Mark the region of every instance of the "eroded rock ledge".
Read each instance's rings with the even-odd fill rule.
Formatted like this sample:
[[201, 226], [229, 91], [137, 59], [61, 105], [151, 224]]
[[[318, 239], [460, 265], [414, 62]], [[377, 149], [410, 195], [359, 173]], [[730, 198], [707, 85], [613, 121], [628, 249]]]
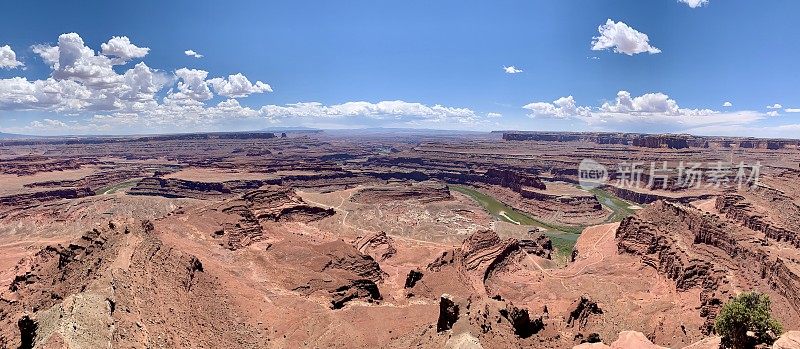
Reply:
[[678, 290], [700, 289], [700, 315], [707, 320], [703, 329], [705, 333], [710, 333], [713, 326], [713, 321], [722, 305], [735, 291], [731, 278], [737, 283], [751, 285], [751, 289], [769, 293], [775, 302], [787, 307], [781, 315], [792, 317], [800, 308], [800, 277], [797, 273], [796, 263], [773, 252], [777, 249], [748, 228], [737, 226], [721, 219], [717, 216], [677, 203], [658, 201], [636, 215], [623, 220], [616, 234], [620, 253], [639, 255], [643, 262], [675, 281]]

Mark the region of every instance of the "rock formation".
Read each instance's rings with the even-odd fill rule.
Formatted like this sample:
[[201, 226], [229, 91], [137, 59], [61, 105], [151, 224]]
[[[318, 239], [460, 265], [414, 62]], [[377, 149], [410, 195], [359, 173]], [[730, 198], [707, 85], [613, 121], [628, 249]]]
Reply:
[[33, 207], [50, 202], [65, 199], [74, 199], [94, 195], [94, 192], [88, 188], [62, 188], [58, 189], [52, 189], [30, 193], [10, 195], [8, 196], [0, 196], [0, 218], [12, 211]]
[[753, 231], [745, 227], [740, 227], [722, 220], [715, 216], [681, 204], [659, 201], [634, 216], [624, 219], [617, 232], [619, 252], [641, 256], [643, 262], [675, 281], [678, 290], [700, 289], [700, 315], [706, 319], [705, 332], [710, 333], [713, 326], [713, 321], [722, 304], [733, 294], [729, 282], [723, 280], [736, 270], [735, 276], [740, 282], [750, 284], [753, 289], [770, 294], [775, 302], [785, 304], [788, 314], [779, 314], [784, 317], [800, 308], [800, 277], [795, 270], [796, 261], [781, 256], [774, 247], [757, 238]]
[[502, 272], [504, 267], [514, 260], [524, 258], [525, 252], [521, 249], [516, 239], [501, 240], [495, 232], [490, 230], [484, 230], [475, 233], [465, 240], [459, 249], [446, 252], [427, 266], [430, 271], [440, 271], [446, 268], [454, 268], [459, 273], [463, 275], [475, 289], [482, 293], [486, 292], [487, 284], [493, 273]]
[[683, 149], [691, 147], [696, 148], [706, 148], [710, 147], [729, 148], [734, 145], [740, 148], [778, 150], [778, 149], [797, 148], [798, 144], [797, 140], [771, 139], [760, 139], [736, 137], [705, 137], [689, 135], [675, 135], [671, 134], [655, 135], [632, 133], [606, 133], [584, 132], [503, 132], [503, 139], [509, 141], [561, 142], [580, 142], [602, 144], [631, 145], [639, 147], [654, 148]]
[[397, 251], [394, 245], [394, 243], [391, 237], [387, 236], [385, 232], [380, 232], [367, 236], [363, 237], [356, 242], [356, 248], [362, 253], [370, 256], [380, 262], [393, 256]]
[[301, 198], [295, 194], [293, 190], [274, 186], [265, 186], [258, 190], [248, 192], [240, 198], [224, 202], [219, 209], [221, 212], [240, 216], [236, 223], [223, 223], [221, 228], [213, 233], [213, 237], [223, 239], [223, 245], [232, 250], [242, 248], [262, 239], [264, 233], [260, 222], [278, 222], [282, 221], [309, 222], [327, 217], [334, 214], [333, 209], [326, 209], [305, 204]]
[[351, 201], [364, 204], [373, 204], [393, 202], [409, 200], [417, 200], [424, 203], [439, 201], [452, 200], [450, 192], [445, 184], [439, 182], [429, 181], [414, 183], [395, 183], [388, 185], [368, 188], [360, 190], [351, 197]]
[[585, 328], [592, 317], [594, 316], [603, 314], [603, 312], [596, 303], [591, 300], [588, 296], [583, 296], [574, 302], [570, 307], [570, 311], [565, 318], [568, 326], [574, 327], [576, 326], [580, 329]]
[[539, 233], [532, 239], [519, 240], [520, 247], [526, 252], [547, 259], [552, 259], [553, 248], [552, 243], [549, 237], [543, 233]]
[[439, 300], [439, 314], [437, 323], [436, 327], [438, 332], [446, 331], [452, 329], [453, 325], [458, 321], [459, 315], [459, 307], [454, 301], [451, 296], [447, 294], [443, 294]]

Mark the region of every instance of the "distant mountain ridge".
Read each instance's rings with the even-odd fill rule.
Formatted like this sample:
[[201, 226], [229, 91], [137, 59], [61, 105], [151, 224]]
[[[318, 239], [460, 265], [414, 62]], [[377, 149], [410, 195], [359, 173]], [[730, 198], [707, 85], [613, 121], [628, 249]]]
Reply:
[[14, 139], [33, 138], [37, 136], [22, 135], [18, 134], [16, 134], [6, 133], [0, 132], [0, 139]]

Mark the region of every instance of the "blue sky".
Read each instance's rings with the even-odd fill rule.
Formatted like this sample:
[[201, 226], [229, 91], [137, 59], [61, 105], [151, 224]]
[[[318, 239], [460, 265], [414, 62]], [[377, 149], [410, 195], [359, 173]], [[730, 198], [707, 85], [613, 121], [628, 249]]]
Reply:
[[[800, 28], [793, 24], [800, 2], [789, 0], [762, 1], [742, 0], [646, 0], [476, 1], [290, 1], [207, 1], [140, 1], [135, 4], [103, 1], [43, 1], [6, 3], [0, 23], [0, 131], [31, 134], [96, 134], [244, 130], [297, 125], [326, 128], [393, 127], [488, 130], [507, 129], [663, 132], [788, 137], [800, 136], [800, 96]], [[186, 55], [185, 50], [193, 50], [203, 58]], [[47, 61], [44, 48], [51, 48], [51, 61]]]

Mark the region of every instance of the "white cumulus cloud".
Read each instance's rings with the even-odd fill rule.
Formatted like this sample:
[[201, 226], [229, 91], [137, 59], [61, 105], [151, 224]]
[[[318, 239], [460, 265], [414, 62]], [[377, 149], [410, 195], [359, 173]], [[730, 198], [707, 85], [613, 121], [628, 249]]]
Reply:
[[503, 68], [506, 74], [516, 74], [521, 73], [524, 71], [520, 69], [519, 69], [512, 65], [507, 67], [505, 65]]
[[614, 103], [605, 103], [600, 107], [600, 111], [608, 113], [620, 113], [636, 115], [648, 115], [646, 114], [675, 116], [682, 115], [709, 115], [715, 112], [708, 109], [686, 109], [680, 108], [675, 100], [670, 99], [668, 95], [661, 93], [648, 93], [641, 96], [632, 97], [630, 93], [626, 91], [619, 91]]
[[4, 68], [8, 69], [20, 67], [24, 66], [23, 62], [18, 61], [15, 53], [8, 44], [0, 47], [0, 68]]
[[530, 103], [522, 107], [522, 108], [530, 111], [529, 117], [545, 117], [563, 119], [576, 116], [588, 116], [591, 111], [589, 107], [578, 107], [572, 95], [559, 98], [551, 103], [547, 102], [536, 102]]
[[723, 107], [731, 107], [734, 105], [731, 102], [727, 101], [723, 103]]
[[125, 36], [114, 36], [106, 43], [101, 44], [101, 51], [104, 56], [111, 57], [114, 64], [125, 64], [131, 60], [144, 57], [149, 53], [150, 49], [146, 47], [138, 47], [130, 42], [129, 38]]
[[780, 104], [776, 103], [772, 105], [769, 105], [765, 108], [770, 109], [780, 109], [784, 107]]
[[30, 124], [31, 127], [36, 128], [66, 128], [67, 124], [59, 120], [49, 119], [50, 118], [46, 118], [40, 121], [32, 121]]
[[617, 53], [621, 53], [631, 56], [635, 54], [645, 53], [656, 54], [661, 52], [661, 50], [649, 44], [649, 36], [630, 27], [622, 21], [618, 22], [608, 19], [606, 23], [598, 27], [599, 36], [593, 37], [592, 46], [592, 50], [598, 51], [610, 49]]
[[184, 51], [184, 52], [185, 55], [196, 58], [201, 58], [204, 56], [191, 49], [189, 50]]
[[82, 84], [69, 80], [58, 80], [51, 78], [41, 80], [29, 81], [23, 77], [14, 77], [9, 79], [0, 79], [0, 110], [49, 110], [59, 112], [71, 112], [84, 109], [89, 105], [92, 97], [92, 92]]
[[177, 88], [177, 92], [170, 91], [165, 100], [172, 103], [182, 105], [202, 105], [203, 102], [213, 98], [213, 94], [206, 79], [208, 75], [207, 71], [196, 69], [180, 68], [175, 73], [178, 79]]
[[790, 113], [800, 113], [800, 108], [789, 108], [785, 109], [785, 112]]
[[249, 79], [240, 73], [229, 75], [228, 79], [221, 78], [215, 78], [208, 80], [209, 83], [219, 95], [227, 97], [238, 98], [246, 97], [252, 94], [269, 92], [273, 92], [271, 86], [260, 81], [256, 81], [256, 84], [251, 83]]
[[572, 96], [563, 97], [551, 103], [547, 102], [538, 102], [530, 103], [522, 107], [530, 111], [529, 117], [547, 117], [582, 121], [589, 127], [597, 129], [643, 131], [656, 129], [660, 132], [678, 132], [708, 126], [725, 126], [749, 124], [765, 118], [769, 114], [750, 111], [728, 112], [721, 112], [710, 109], [701, 109], [681, 108], [677, 102], [664, 93], [649, 93], [638, 96], [632, 96], [628, 91], [619, 91], [613, 102], [606, 102], [597, 107], [583, 106], [578, 105]]
[[457, 108], [438, 105], [429, 106], [421, 103], [397, 100], [393, 101], [384, 101], [373, 103], [361, 101], [345, 103], [327, 106], [317, 102], [311, 102], [288, 104], [283, 106], [271, 105], [264, 106], [260, 110], [262, 115], [269, 118], [292, 117], [365, 117], [380, 119], [398, 119], [402, 118], [440, 120], [451, 120], [466, 122], [477, 118], [477, 113], [467, 108]]
[[[278, 122], [285, 118], [334, 118], [357, 117], [379, 120], [396, 125], [418, 125], [436, 123], [474, 125], [496, 115], [479, 115], [471, 109], [392, 100], [373, 103], [360, 101], [329, 105], [313, 102], [278, 105], [243, 105], [237, 100], [253, 94], [271, 92], [272, 86], [259, 80], [251, 80], [242, 74], [210, 78], [208, 71], [183, 67], [170, 74], [150, 67], [144, 62], [139, 62], [129, 69], [117, 71], [119, 64], [145, 57], [150, 49], [134, 46], [126, 36], [115, 37], [103, 44], [98, 52], [87, 46], [78, 33], [67, 33], [59, 36], [56, 45], [35, 45], [30, 47], [51, 68], [50, 77], [34, 81], [22, 76], [0, 79], [0, 111], [31, 111], [54, 114], [20, 126], [2, 128], [6, 132], [63, 134], [72, 133], [124, 132], [134, 130], [140, 132], [163, 132], [217, 130], [222, 122]], [[213, 101], [221, 96], [221, 101]]]
[[710, 0], [678, 0], [679, 3], [683, 3], [687, 4], [690, 8], [696, 8], [704, 6], [708, 4]]

